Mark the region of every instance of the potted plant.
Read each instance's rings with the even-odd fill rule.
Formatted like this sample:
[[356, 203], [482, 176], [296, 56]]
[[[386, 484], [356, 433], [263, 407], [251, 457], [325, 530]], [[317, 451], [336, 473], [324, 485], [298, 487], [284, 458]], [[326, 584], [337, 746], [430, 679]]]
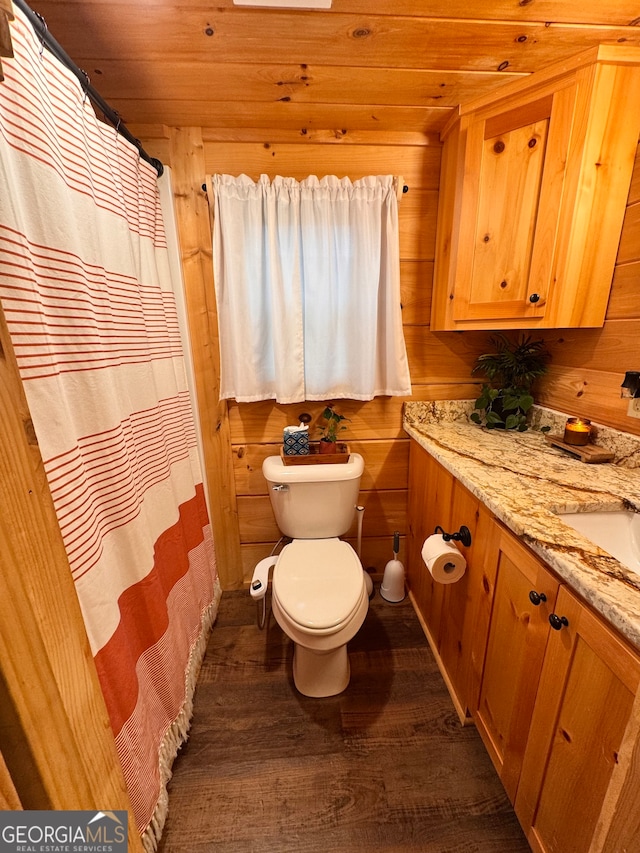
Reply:
[[337, 449], [336, 444], [338, 437], [338, 433], [346, 429], [346, 427], [343, 422], [350, 420], [338, 412], [334, 408], [332, 403], [326, 407], [321, 416], [325, 420], [325, 424], [319, 427], [320, 433], [319, 449], [320, 453], [335, 453]]
[[475, 411], [470, 416], [471, 420], [490, 429], [527, 430], [527, 413], [534, 402], [531, 390], [535, 380], [545, 373], [550, 355], [546, 349], [544, 340], [534, 340], [529, 336], [522, 335], [518, 340], [512, 341], [504, 334], [498, 333], [488, 339], [496, 351], [479, 355], [471, 374], [483, 373], [489, 381], [483, 384], [481, 394], [475, 402]]

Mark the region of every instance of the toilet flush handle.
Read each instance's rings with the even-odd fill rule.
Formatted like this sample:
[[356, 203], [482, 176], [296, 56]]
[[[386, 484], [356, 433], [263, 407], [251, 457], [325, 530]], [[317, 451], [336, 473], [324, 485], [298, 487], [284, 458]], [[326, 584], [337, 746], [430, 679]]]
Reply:
[[289, 486], [285, 484], [276, 484], [272, 486], [272, 490], [276, 492], [280, 492], [287, 491], [289, 490]]

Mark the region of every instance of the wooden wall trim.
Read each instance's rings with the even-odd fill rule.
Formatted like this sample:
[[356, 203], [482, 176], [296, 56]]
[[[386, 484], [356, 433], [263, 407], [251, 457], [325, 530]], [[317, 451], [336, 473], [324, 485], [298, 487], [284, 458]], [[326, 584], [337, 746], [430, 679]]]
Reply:
[[[441, 146], [439, 133], [425, 131], [387, 130], [382, 133], [378, 130], [371, 131], [367, 130], [351, 129], [345, 134], [342, 129], [330, 128], [307, 128], [303, 135], [299, 128], [295, 129], [280, 126], [268, 127], [239, 128], [235, 127], [202, 127], [202, 136], [204, 144], [211, 143], [261, 143], [309, 144], [314, 145], [319, 143], [347, 147], [367, 145], [402, 147], [434, 146], [440, 150]], [[146, 151], [163, 141], [168, 141], [169, 125], [137, 122], [127, 125], [134, 136], [144, 141], [143, 145]]]
[[[383, 146], [373, 143], [339, 147], [322, 141], [317, 143], [281, 142], [246, 142], [237, 139], [234, 143], [207, 143], [204, 148], [206, 174], [223, 173], [233, 175], [245, 174], [255, 181], [263, 174], [273, 177], [277, 174], [301, 180], [312, 174], [346, 176], [353, 180], [369, 175], [400, 174], [409, 188], [408, 195], [402, 197], [398, 212], [400, 218], [417, 205], [419, 213], [432, 210], [433, 226], [435, 226], [441, 147], [425, 145], [413, 146]], [[421, 202], [415, 198], [419, 191], [429, 195]], [[430, 244], [436, 244], [429, 228]], [[408, 258], [406, 252], [401, 252], [401, 258]], [[403, 230], [401, 222], [400, 229], [402, 240]], [[422, 250], [418, 257], [424, 257]], [[429, 257], [433, 258], [433, 248]]]
[[129, 850], [142, 851], [84, 624], [5, 320], [0, 307], [0, 405], [4, 416], [0, 420], [0, 548], [6, 568], [0, 573], [0, 749], [23, 807], [33, 809], [126, 809], [130, 812]]
[[14, 784], [7, 766], [1, 753], [0, 754], [0, 809], [5, 810], [21, 810], [22, 806]]
[[212, 239], [207, 195], [202, 188], [206, 172], [201, 128], [171, 128], [170, 133], [170, 159], [173, 171], [173, 189], [184, 282], [189, 329], [192, 347], [197, 398], [200, 402], [199, 413], [204, 449], [204, 458], [213, 536], [220, 581], [223, 591], [242, 587], [242, 572], [239, 531], [227, 403], [219, 400], [220, 375], [218, 326], [212, 263]]

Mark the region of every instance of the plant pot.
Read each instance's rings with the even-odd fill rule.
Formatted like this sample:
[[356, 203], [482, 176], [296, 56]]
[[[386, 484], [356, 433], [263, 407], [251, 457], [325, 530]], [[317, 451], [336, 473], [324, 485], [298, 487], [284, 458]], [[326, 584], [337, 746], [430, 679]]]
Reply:
[[519, 428], [517, 422], [508, 426], [508, 419], [513, 416], [520, 418], [526, 417], [526, 410], [520, 407], [505, 409], [503, 403], [503, 399], [498, 396], [486, 410], [501, 419], [501, 422], [493, 423], [489, 426], [493, 429], [502, 430], [510, 430]]
[[319, 452], [322, 454], [334, 454], [337, 450], [336, 446], [336, 442], [328, 441], [321, 439], [319, 443]]
[[478, 424], [484, 425], [489, 429], [514, 430], [523, 431], [527, 429], [526, 416], [534, 402], [533, 398], [528, 390], [523, 388], [517, 388], [493, 389], [485, 383], [480, 396], [475, 402], [475, 410], [470, 416], [471, 420]]
[[502, 399], [499, 395], [492, 403], [490, 409], [495, 415], [502, 419], [503, 423], [498, 423], [494, 424], [493, 429], [505, 429], [505, 422], [506, 416], [503, 409], [503, 404]]

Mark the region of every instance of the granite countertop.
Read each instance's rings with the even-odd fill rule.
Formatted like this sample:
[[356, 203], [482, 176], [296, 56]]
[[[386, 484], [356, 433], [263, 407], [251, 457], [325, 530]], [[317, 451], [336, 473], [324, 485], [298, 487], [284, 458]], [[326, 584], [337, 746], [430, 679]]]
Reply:
[[473, 401], [409, 402], [405, 404], [404, 430], [442, 464], [500, 520], [535, 552], [572, 588], [640, 650], [640, 576], [575, 531], [561, 520], [561, 512], [631, 509], [640, 513], [640, 437], [595, 425], [596, 443], [615, 453], [613, 463], [586, 464], [563, 450], [549, 445], [539, 427], [549, 424], [552, 433], [561, 435], [567, 415], [534, 406], [531, 429], [523, 433], [488, 430], [469, 421], [468, 415], [473, 409]]

